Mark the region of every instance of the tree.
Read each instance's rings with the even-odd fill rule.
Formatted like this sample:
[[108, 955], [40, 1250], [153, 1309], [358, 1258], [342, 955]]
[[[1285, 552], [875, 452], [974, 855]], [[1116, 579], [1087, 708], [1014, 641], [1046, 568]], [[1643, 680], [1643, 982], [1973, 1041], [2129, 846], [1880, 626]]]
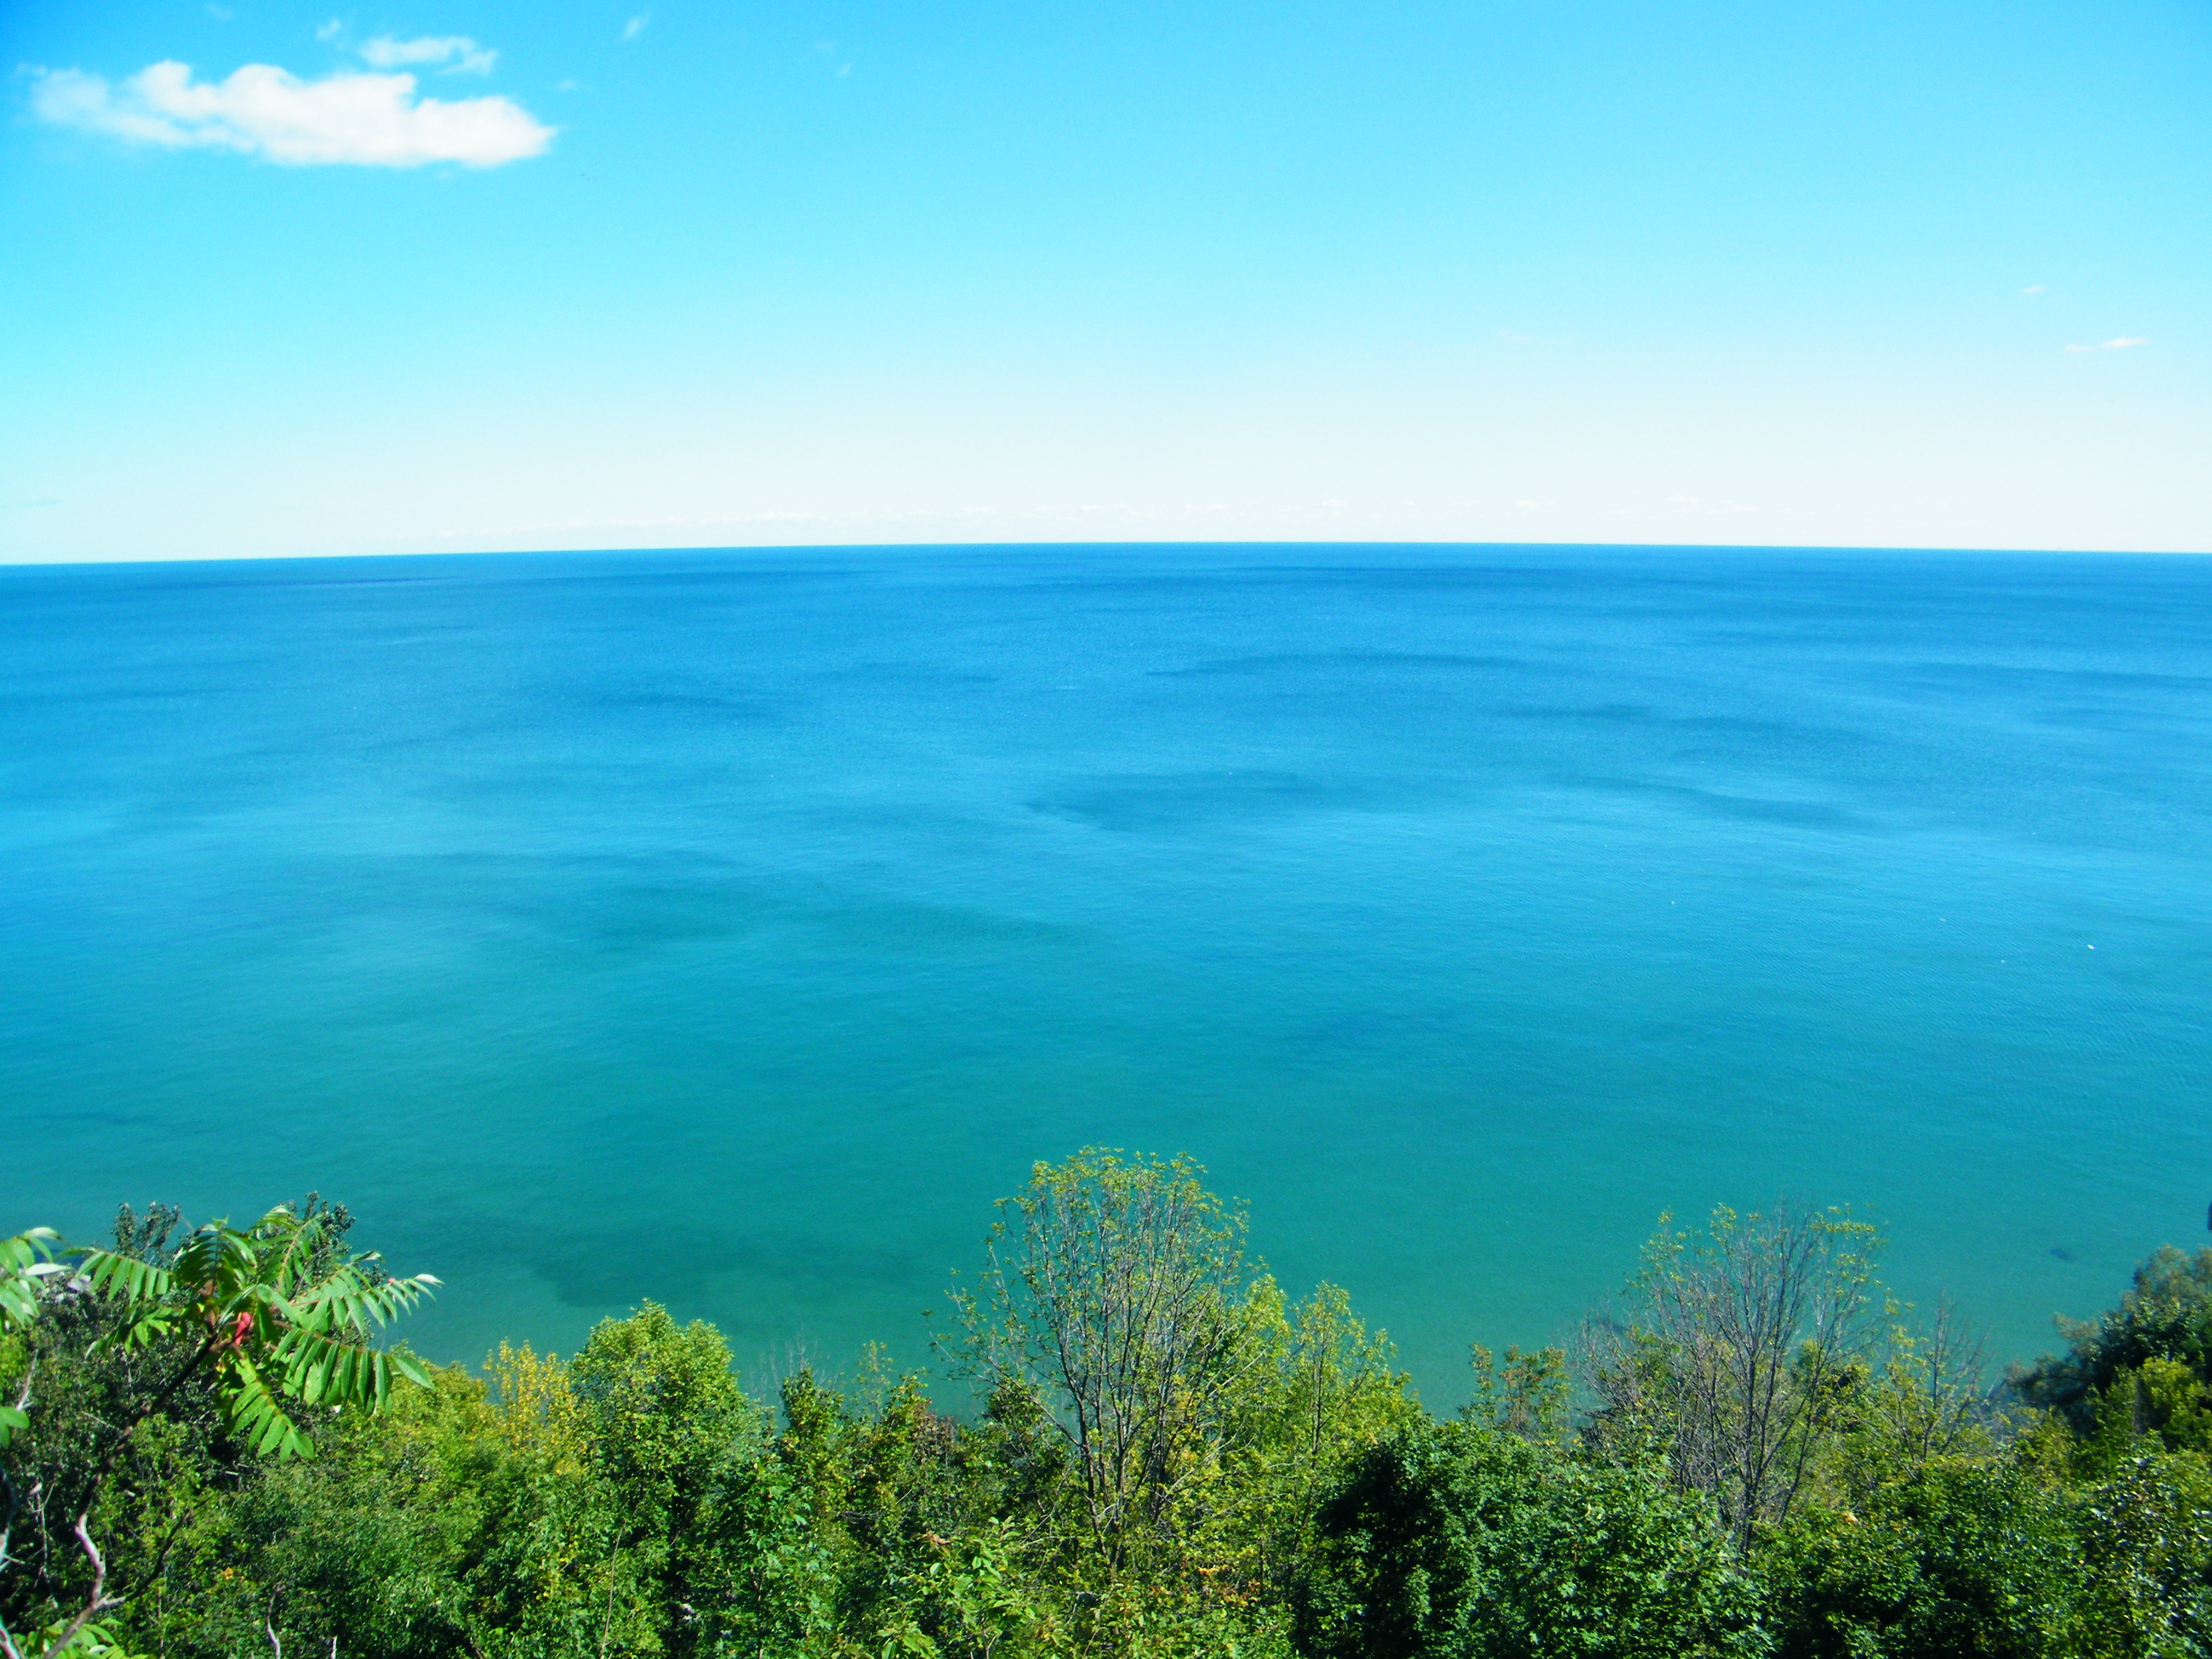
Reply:
[[283, 1204], [242, 1231], [219, 1221], [196, 1228], [166, 1267], [125, 1252], [89, 1249], [76, 1253], [79, 1271], [88, 1291], [120, 1299], [129, 1317], [121, 1340], [140, 1347], [158, 1338], [188, 1335], [191, 1346], [174, 1376], [117, 1436], [117, 1449], [202, 1366], [212, 1371], [228, 1429], [256, 1453], [286, 1457], [312, 1455], [312, 1443], [279, 1401], [280, 1394], [305, 1404], [382, 1407], [396, 1375], [425, 1384], [428, 1373], [407, 1354], [367, 1346], [373, 1333], [411, 1308], [439, 1283], [428, 1274], [397, 1279], [383, 1271], [377, 1255], [352, 1255], [337, 1245], [328, 1211], [301, 1213]]
[[[375, 1255], [355, 1255], [341, 1244], [343, 1212], [322, 1209], [312, 1200], [299, 1208], [280, 1205], [243, 1231], [218, 1221], [194, 1229], [175, 1251], [60, 1248], [51, 1233], [25, 1235], [0, 1251], [0, 1307], [27, 1342], [19, 1401], [9, 1420], [11, 1443], [37, 1431], [28, 1410], [45, 1316], [56, 1302], [103, 1304], [112, 1322], [94, 1346], [163, 1352], [173, 1359], [166, 1376], [99, 1433], [87, 1467], [64, 1471], [65, 1493], [40, 1479], [35, 1498], [42, 1504], [65, 1498], [68, 1530], [85, 1563], [84, 1603], [49, 1631], [41, 1651], [64, 1654], [129, 1597], [109, 1583], [109, 1564], [93, 1534], [94, 1516], [120, 1460], [194, 1382], [205, 1380], [224, 1431], [249, 1452], [281, 1458], [310, 1455], [313, 1443], [284, 1401], [307, 1407], [381, 1408], [397, 1376], [427, 1380], [412, 1358], [368, 1346], [372, 1333], [413, 1306], [437, 1284], [427, 1275], [402, 1279], [385, 1273]], [[0, 1625], [0, 1655], [23, 1659], [24, 1648]], [[8, 1488], [11, 1528], [21, 1494], [11, 1473]]]
[[1707, 1500], [1674, 1489], [1660, 1466], [1610, 1464], [1486, 1427], [1419, 1423], [1399, 1431], [1360, 1457], [1317, 1518], [1318, 1540], [1294, 1601], [1298, 1650], [1316, 1659], [1520, 1659], [1528, 1655], [1574, 1654], [1590, 1659], [1676, 1659], [1676, 1656], [1753, 1656], [1763, 1651], [1757, 1586], [1742, 1570]]
[[499, 1659], [555, 1652], [601, 1656], [783, 1653], [793, 1650], [811, 1617], [816, 1583], [810, 1510], [768, 1449], [766, 1413], [738, 1388], [723, 1338], [703, 1321], [678, 1324], [663, 1306], [647, 1301], [629, 1317], [599, 1321], [572, 1362], [502, 1346], [490, 1366], [497, 1395], [491, 1425], [504, 1451], [504, 1482], [470, 1583], [481, 1621], [471, 1650]]
[[[1315, 1516], [1350, 1461], [1419, 1414], [1404, 1374], [1393, 1368], [1394, 1350], [1383, 1333], [1368, 1334], [1343, 1289], [1323, 1283], [1300, 1305], [1258, 1321], [1255, 1336], [1263, 1355], [1231, 1398], [1219, 1476], [1207, 1495], [1208, 1554], [1237, 1589], [1278, 1602], [1287, 1594], [1297, 1568], [1312, 1547]], [[1262, 1281], [1253, 1299], [1259, 1309], [1281, 1307], [1271, 1281]]]
[[2203, 1455], [2148, 1450], [2130, 1458], [2075, 1498], [2075, 1522], [2089, 1574], [2088, 1617], [2092, 1626], [2091, 1651], [2116, 1659], [2193, 1659], [2212, 1651], [2212, 1470]]
[[1996, 1431], [2005, 1425], [1983, 1392], [1982, 1340], [1966, 1329], [1948, 1298], [1940, 1298], [1932, 1319], [1923, 1328], [1893, 1327], [1880, 1365], [1852, 1365], [1840, 1376], [1835, 1392], [1832, 1476], [1824, 1497], [1834, 1504], [1864, 1504], [1874, 1489], [1937, 1458], [1987, 1457], [1997, 1448]]
[[388, 1659], [456, 1659], [483, 1637], [480, 1614], [498, 1569], [497, 1525], [508, 1511], [513, 1474], [481, 1383], [457, 1368], [438, 1368], [427, 1388], [398, 1385], [382, 1413], [341, 1413], [319, 1425], [315, 1458], [252, 1462], [228, 1473], [196, 1511], [156, 1581], [132, 1601], [127, 1622], [143, 1644], [177, 1659], [224, 1659], [250, 1652], [324, 1657], [341, 1638], [343, 1653]]
[[1462, 1420], [1523, 1439], [1562, 1443], [1567, 1439], [1572, 1387], [1565, 1351], [1557, 1346], [1527, 1352], [1509, 1346], [1501, 1364], [1488, 1348], [1477, 1344], [1469, 1353], [1475, 1382], [1473, 1397], [1461, 1410]]
[[1872, 1228], [1837, 1211], [1816, 1212], [1785, 1204], [1741, 1218], [1724, 1206], [1713, 1211], [1704, 1238], [1668, 1231], [1664, 1215], [1629, 1288], [1626, 1324], [1594, 1334], [1591, 1368], [1601, 1405], [1596, 1426], [1599, 1436], [1656, 1432], [1665, 1438], [1674, 1477], [1686, 1487], [1711, 1495], [1738, 1542], [1747, 1547], [1758, 1524], [1783, 1520], [1804, 1490], [1817, 1452], [1853, 1394], [1877, 1332], [1875, 1316], [1883, 1310], [1872, 1268], [1881, 1242]]
[[569, 1368], [569, 1382], [580, 1405], [592, 1468], [605, 1484], [617, 1522], [613, 1543], [642, 1608], [659, 1608], [658, 1650], [669, 1654], [713, 1653], [734, 1625], [746, 1633], [746, 1650], [773, 1650], [805, 1531], [805, 1511], [786, 1482], [760, 1458], [766, 1423], [731, 1374], [729, 1352], [720, 1335], [702, 1321], [680, 1327], [661, 1305], [647, 1301], [629, 1318], [600, 1322]]
[[2120, 1371], [2139, 1369], [2148, 1360], [2170, 1360], [2186, 1367], [2200, 1382], [2212, 1383], [2212, 1247], [2190, 1255], [2166, 1245], [2138, 1266], [2119, 1305], [2091, 1322], [2057, 1321], [2069, 1349], [2063, 1356], [2045, 1355], [2029, 1365], [2015, 1369], [2008, 1378], [2008, 1387], [2027, 1404], [2063, 1413], [2077, 1429], [2087, 1430], [2094, 1415], [2096, 1397], [2108, 1389]]
[[1938, 1459], [1881, 1485], [1856, 1510], [1808, 1509], [1780, 1529], [1762, 1557], [1781, 1659], [2085, 1659], [2103, 1651], [2089, 1641], [2085, 1619], [2089, 1582], [2066, 1498], [2009, 1462]]
[[989, 1239], [989, 1265], [976, 1290], [952, 1295], [962, 1330], [952, 1358], [997, 1395], [1011, 1386], [1040, 1402], [1042, 1420], [1071, 1447], [1087, 1534], [1110, 1575], [1121, 1568], [1139, 1534], [1162, 1524], [1185, 1481], [1200, 1469], [1237, 1383], [1262, 1357], [1242, 1276], [1245, 1220], [1204, 1188], [1200, 1168], [1183, 1157], [1167, 1161], [1089, 1147], [1060, 1166], [1038, 1162], [1024, 1192], [1003, 1200]]

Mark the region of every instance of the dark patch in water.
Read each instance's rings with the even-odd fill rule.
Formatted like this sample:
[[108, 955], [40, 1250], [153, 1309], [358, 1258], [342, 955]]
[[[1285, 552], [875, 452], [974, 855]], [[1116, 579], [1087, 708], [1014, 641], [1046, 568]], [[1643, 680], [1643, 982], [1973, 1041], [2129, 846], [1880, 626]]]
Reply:
[[765, 721], [779, 719], [780, 710], [761, 699], [707, 693], [670, 691], [641, 691], [611, 695], [599, 698], [601, 706], [611, 709], [631, 709], [655, 714], [722, 716]]
[[1539, 665], [1522, 659], [1507, 656], [1358, 651], [1318, 653], [1295, 653], [1210, 659], [1179, 668], [1149, 671], [1151, 678], [1184, 678], [1272, 675], [1294, 670], [1324, 670], [1349, 667], [1498, 670], [1533, 668]]
[[964, 906], [864, 897], [803, 913], [804, 920], [834, 941], [852, 950], [875, 951], [927, 951], [978, 945], [1028, 944], [1074, 938], [1076, 930]]
[[994, 673], [963, 671], [943, 665], [921, 663], [869, 662], [824, 670], [814, 677], [820, 681], [885, 686], [981, 686], [998, 684], [1001, 677]]
[[1104, 830], [1125, 832], [1182, 830], [1224, 819], [1273, 817], [1361, 806], [1370, 799], [1368, 790], [1286, 773], [1231, 771], [1170, 775], [1100, 778], [1027, 803], [1032, 811], [1083, 820]]
[[1522, 718], [1540, 720], [1615, 722], [1631, 722], [1651, 720], [1655, 711], [1648, 705], [1618, 702], [1590, 706], [1561, 706], [1522, 705], [1509, 707], [1503, 712]]
[[1824, 803], [1743, 795], [1680, 785], [1618, 778], [1585, 778], [1572, 781], [1583, 787], [1662, 798], [1706, 815], [1738, 820], [1875, 832], [1882, 828], [1877, 823], [1844, 809]]

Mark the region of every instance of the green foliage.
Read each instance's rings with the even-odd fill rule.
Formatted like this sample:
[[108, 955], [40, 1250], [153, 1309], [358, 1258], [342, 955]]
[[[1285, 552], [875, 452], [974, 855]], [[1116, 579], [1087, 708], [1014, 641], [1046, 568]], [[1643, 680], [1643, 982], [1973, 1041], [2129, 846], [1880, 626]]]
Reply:
[[[1002, 1205], [987, 1272], [975, 1289], [954, 1295], [962, 1328], [951, 1353], [988, 1395], [973, 1456], [958, 1460], [990, 1507], [945, 1511], [970, 1542], [925, 1534], [933, 1555], [905, 1555], [891, 1599], [921, 1583], [958, 1584], [997, 1561], [1026, 1563], [1045, 1589], [997, 1640], [1073, 1643], [1080, 1650], [1157, 1653], [1280, 1650], [1285, 1635], [1285, 1599], [1320, 1499], [1345, 1462], [1417, 1413], [1384, 1339], [1364, 1331], [1341, 1291], [1327, 1285], [1291, 1310], [1272, 1279], [1243, 1263], [1244, 1218], [1206, 1191], [1197, 1166], [1088, 1148], [1062, 1165], [1036, 1164], [1027, 1188]], [[940, 1645], [974, 1621], [941, 1611], [914, 1626]]]
[[2074, 1518], [2090, 1578], [2087, 1619], [2092, 1651], [2121, 1659], [2198, 1659], [2212, 1651], [2212, 1470], [2201, 1455], [2153, 1453], [2130, 1459], [2077, 1497]]
[[1386, 1336], [1367, 1333], [1341, 1288], [1324, 1284], [1296, 1309], [1284, 1312], [1272, 1280], [1263, 1280], [1255, 1297], [1260, 1360], [1245, 1376], [1224, 1421], [1219, 1463], [1205, 1490], [1202, 1552], [1212, 1588], [1250, 1603], [1279, 1603], [1311, 1547], [1317, 1509], [1348, 1462], [1419, 1415]]
[[[51, 1279], [59, 1269], [52, 1260], [59, 1240], [51, 1229], [36, 1228], [0, 1242], [0, 1340], [12, 1343], [15, 1352], [21, 1352], [22, 1339], [37, 1311], [42, 1279]], [[31, 1382], [28, 1365], [11, 1354], [8, 1371], [20, 1374], [14, 1404], [0, 1397], [0, 1449], [5, 1449], [12, 1437], [29, 1425], [26, 1409]]]
[[0, 1334], [20, 1329], [31, 1322], [38, 1306], [40, 1279], [52, 1275], [52, 1260], [58, 1245], [58, 1236], [48, 1228], [33, 1228], [20, 1235], [0, 1240]]
[[1476, 1659], [1477, 1656], [1565, 1654], [1656, 1659], [1662, 1656], [1752, 1655], [1764, 1651], [1756, 1586], [1741, 1569], [1710, 1504], [1675, 1490], [1660, 1465], [1611, 1465], [1488, 1428], [1419, 1425], [1402, 1431], [1363, 1455], [1318, 1516], [1319, 1543], [1297, 1594], [1297, 1630], [1301, 1652], [1334, 1659]]
[[1472, 1398], [1452, 1422], [1432, 1419], [1336, 1286], [1294, 1304], [1243, 1254], [1243, 1217], [1206, 1192], [1195, 1165], [1090, 1150], [1033, 1176], [1000, 1210], [987, 1273], [963, 1296], [949, 1355], [977, 1390], [961, 1421], [873, 1350], [845, 1389], [804, 1370], [782, 1381], [774, 1411], [738, 1388], [721, 1337], [652, 1303], [596, 1327], [572, 1360], [501, 1346], [480, 1379], [374, 1350], [371, 1336], [428, 1289], [348, 1249], [343, 1211], [283, 1206], [242, 1231], [125, 1211], [112, 1249], [72, 1250], [35, 1231], [0, 1243], [1, 1462], [0, 1659], [146, 1654], [173, 1659], [372, 1653], [403, 1659], [1535, 1659], [1535, 1656], [2212, 1659], [2212, 1395], [2193, 1340], [2203, 1273], [2174, 1252], [2153, 1258], [2118, 1311], [2076, 1332], [2074, 1394], [2000, 1415], [1979, 1393], [1979, 1356], [1943, 1308], [1924, 1328], [1895, 1323], [1871, 1276], [1871, 1234], [1837, 1212], [1717, 1213], [1702, 1237], [1662, 1232], [1623, 1311], [1576, 1356], [1596, 1408], [1580, 1417], [1565, 1352], [1474, 1349]]
[[[191, 1351], [182, 1343], [131, 1349], [109, 1340], [126, 1313], [103, 1298], [48, 1293], [31, 1325], [0, 1344], [0, 1389], [21, 1407], [23, 1422], [0, 1452], [7, 1506], [4, 1565], [0, 1565], [0, 1631], [32, 1632], [59, 1620], [102, 1623], [113, 1598], [145, 1581], [165, 1539], [234, 1457], [208, 1375], [189, 1375], [171, 1389]], [[151, 1416], [147, 1407], [166, 1392], [166, 1402]]]
[[1051, 1614], [1048, 1602], [1023, 1559], [1023, 1550], [1008, 1522], [991, 1521], [959, 1542], [932, 1536], [933, 1558], [917, 1571], [903, 1573], [896, 1581], [897, 1613], [880, 1631], [881, 1651], [885, 1656], [910, 1655], [927, 1659], [1008, 1659], [1019, 1653], [1050, 1644]]
[[1948, 1304], [1941, 1304], [1927, 1329], [1893, 1328], [1888, 1352], [1877, 1367], [1857, 1362], [1837, 1374], [1830, 1407], [1819, 1424], [1826, 1436], [1820, 1484], [1831, 1508], [1868, 1505], [1875, 1490], [1905, 1472], [1942, 1458], [1986, 1461], [1996, 1454], [2002, 1422], [1980, 1391], [1982, 1364], [1978, 1342], [1962, 1338]]
[[2011, 1389], [2027, 1404], [2063, 1413], [2078, 1428], [2088, 1427], [2098, 1402], [2121, 1372], [2136, 1370], [2153, 1359], [2176, 1362], [2202, 1382], [2212, 1382], [2212, 1247], [2188, 1255], [2169, 1246], [2162, 1248], [2138, 1267], [2118, 1305], [2092, 1322], [2059, 1322], [2069, 1351], [2016, 1370], [2008, 1380]]
[[1937, 1459], [1869, 1492], [1863, 1510], [1810, 1510], [1793, 1518], [1765, 1555], [1779, 1653], [1787, 1659], [2056, 1659], [2089, 1653], [2085, 1621], [2089, 1582], [2065, 1496], [2008, 1464]]
[[497, 1511], [506, 1470], [483, 1386], [457, 1371], [435, 1370], [424, 1388], [399, 1386], [383, 1417], [335, 1418], [324, 1428], [320, 1458], [246, 1467], [234, 1492], [204, 1507], [130, 1615], [132, 1627], [166, 1654], [209, 1656], [268, 1650], [273, 1639], [295, 1652], [324, 1652], [335, 1637], [353, 1650], [414, 1659], [462, 1651], [471, 1627], [472, 1572]]
[[2073, 1462], [2077, 1472], [2094, 1477], [2152, 1450], [2212, 1452], [2212, 1391], [2191, 1367], [2178, 1359], [2153, 1358], [2117, 1370], [2105, 1385], [2086, 1397], [2087, 1427], [2075, 1443]]
[[1861, 1379], [1887, 1306], [1873, 1273], [1881, 1242], [1872, 1228], [1840, 1211], [1813, 1211], [1784, 1204], [1743, 1217], [1724, 1206], [1713, 1210], [1702, 1237], [1669, 1230], [1664, 1214], [1628, 1287], [1624, 1321], [1591, 1332], [1590, 1379], [1602, 1402], [1599, 1433], [1630, 1455], [1660, 1437], [1678, 1484], [1711, 1497], [1741, 1546], [1747, 1548], [1758, 1527], [1783, 1520], [1806, 1491]]
[[424, 1374], [407, 1355], [368, 1349], [365, 1339], [426, 1296], [438, 1281], [426, 1274], [400, 1280], [381, 1272], [377, 1255], [352, 1256], [340, 1248], [330, 1213], [278, 1206], [245, 1231], [213, 1222], [195, 1229], [167, 1264], [131, 1251], [89, 1249], [76, 1253], [76, 1269], [90, 1289], [130, 1310], [117, 1339], [135, 1348], [188, 1334], [193, 1346], [191, 1364], [211, 1369], [229, 1431], [258, 1455], [307, 1455], [312, 1443], [279, 1402], [279, 1394], [306, 1404], [381, 1407], [396, 1373], [421, 1382]]
[[1474, 1376], [1474, 1395], [1462, 1412], [1462, 1420], [1517, 1437], [1559, 1443], [1566, 1439], [1572, 1388], [1565, 1350], [1547, 1348], [1529, 1352], [1509, 1346], [1501, 1364], [1488, 1348], [1477, 1345], [1471, 1349], [1471, 1364]]
[[1232, 1395], [1261, 1358], [1260, 1328], [1277, 1309], [1269, 1290], [1249, 1291], [1242, 1282], [1244, 1221], [1203, 1187], [1199, 1167], [1186, 1159], [1128, 1158], [1093, 1146], [1057, 1166], [1037, 1163], [1024, 1191], [1003, 1201], [989, 1241], [989, 1265], [976, 1291], [952, 1293], [963, 1330], [955, 1352], [964, 1371], [994, 1392], [1026, 1391], [1039, 1407], [1034, 1420], [1057, 1431], [1071, 1449], [1091, 1543], [1109, 1579], [1133, 1551], [1176, 1531], [1176, 1512], [1192, 1484], [1206, 1479]]
[[618, 1521], [612, 1544], [639, 1606], [662, 1608], [658, 1650], [672, 1654], [695, 1651], [711, 1588], [726, 1594], [738, 1569], [724, 1558], [727, 1520], [754, 1522], [734, 1528], [738, 1536], [758, 1539], [758, 1524], [793, 1502], [787, 1492], [763, 1492], [762, 1476], [752, 1472], [763, 1427], [761, 1412], [742, 1393], [730, 1372], [730, 1355], [720, 1334], [700, 1321], [679, 1328], [663, 1308], [648, 1302], [628, 1320], [602, 1322], [570, 1367], [569, 1382], [580, 1407], [591, 1465]]
[[[423, 1376], [412, 1359], [368, 1349], [369, 1331], [412, 1306], [436, 1281], [392, 1279], [372, 1256], [354, 1256], [341, 1243], [350, 1219], [311, 1198], [301, 1206], [280, 1206], [245, 1231], [209, 1223], [172, 1249], [174, 1212], [119, 1215], [116, 1249], [63, 1249], [52, 1233], [36, 1230], [0, 1245], [0, 1308], [11, 1346], [3, 1358], [15, 1400], [0, 1426], [0, 1465], [9, 1510], [0, 1533], [0, 1653], [19, 1650], [11, 1631], [55, 1613], [32, 1644], [55, 1653], [77, 1651], [106, 1629], [100, 1616], [132, 1601], [156, 1577], [210, 1479], [234, 1454], [301, 1455], [312, 1449], [295, 1410], [378, 1409], [389, 1399], [392, 1376]], [[30, 1412], [34, 1384], [58, 1395], [60, 1410]], [[97, 1537], [118, 1531], [123, 1539], [103, 1551]]]
[[147, 1659], [146, 1656], [136, 1654], [126, 1642], [111, 1627], [97, 1622], [61, 1619], [28, 1635], [19, 1646], [24, 1659]]

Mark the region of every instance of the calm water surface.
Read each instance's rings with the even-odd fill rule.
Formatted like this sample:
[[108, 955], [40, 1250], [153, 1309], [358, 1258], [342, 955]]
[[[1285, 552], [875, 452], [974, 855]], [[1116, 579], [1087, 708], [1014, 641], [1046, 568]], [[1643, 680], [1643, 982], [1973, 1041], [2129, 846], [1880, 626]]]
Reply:
[[1625, 1273], [1656, 1215], [1796, 1195], [1870, 1210], [1892, 1234], [1891, 1277], [1921, 1302], [1946, 1285], [2012, 1354], [2046, 1344], [2051, 1315], [2104, 1306], [2147, 1249], [2203, 1238], [2212, 1147], [2212, 559], [1250, 547], [432, 558], [0, 571], [0, 1086], [15, 1132], [0, 1178], [0, 1231], [41, 1221], [91, 1237], [124, 1198], [240, 1216], [312, 1186], [347, 1200], [398, 1267], [437, 1272], [449, 1288], [413, 1332], [426, 1352], [474, 1361], [501, 1334], [569, 1350], [593, 1320], [648, 1296], [721, 1324], [749, 1370], [804, 1346], [837, 1369], [872, 1335], [919, 1363], [929, 1307], [1030, 1161], [1094, 1142], [1194, 1153], [1252, 1207], [1256, 1246], [1295, 1286], [1332, 1278], [1395, 1337], [1432, 1403], [1461, 1398], [1466, 1343], [1540, 1340]]

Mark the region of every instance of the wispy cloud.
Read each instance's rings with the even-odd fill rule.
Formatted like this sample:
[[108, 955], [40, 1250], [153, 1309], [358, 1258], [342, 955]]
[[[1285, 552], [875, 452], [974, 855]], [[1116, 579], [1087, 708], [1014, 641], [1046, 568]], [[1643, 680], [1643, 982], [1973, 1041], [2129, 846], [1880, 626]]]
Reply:
[[620, 37], [623, 41], [632, 40], [642, 33], [651, 21], [651, 14], [649, 10], [632, 15], [624, 25]]
[[319, 41], [328, 42], [335, 40], [345, 29], [345, 23], [338, 17], [333, 17], [315, 29], [315, 37]]
[[505, 97], [489, 96], [451, 101], [417, 97], [412, 74], [343, 73], [307, 82], [270, 64], [247, 64], [221, 82], [199, 82], [185, 64], [163, 60], [112, 86], [104, 78], [72, 69], [34, 70], [31, 95], [32, 112], [43, 121], [167, 148], [223, 148], [288, 165], [351, 165], [405, 167], [445, 161], [482, 168], [540, 155], [555, 133]]
[[2084, 353], [2105, 350], [2124, 349], [2150, 343], [2147, 337], [2123, 337], [2093, 344], [2069, 344], [2063, 349], [2069, 353]]
[[2025, 295], [2039, 295], [2047, 291], [2045, 284], [2037, 283], [2027, 286], [2021, 291]]
[[360, 56], [374, 68], [391, 69], [418, 64], [446, 65], [444, 72], [490, 73], [497, 58], [496, 51], [482, 47], [467, 36], [422, 37], [403, 40], [386, 36], [370, 40], [359, 48]]

